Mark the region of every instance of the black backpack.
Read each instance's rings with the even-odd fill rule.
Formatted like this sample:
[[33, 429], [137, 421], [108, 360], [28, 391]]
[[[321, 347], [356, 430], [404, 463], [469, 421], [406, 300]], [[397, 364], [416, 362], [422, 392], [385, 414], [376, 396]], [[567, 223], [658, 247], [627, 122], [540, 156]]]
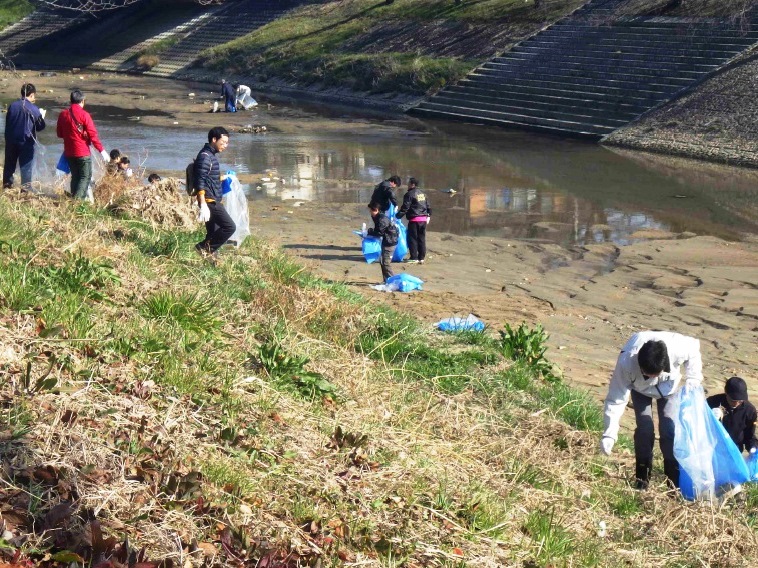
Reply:
[[194, 173], [195, 159], [193, 159], [187, 166], [185, 170], [185, 175], [186, 191], [189, 196], [196, 196], [198, 191], [196, 186], [196, 182]]

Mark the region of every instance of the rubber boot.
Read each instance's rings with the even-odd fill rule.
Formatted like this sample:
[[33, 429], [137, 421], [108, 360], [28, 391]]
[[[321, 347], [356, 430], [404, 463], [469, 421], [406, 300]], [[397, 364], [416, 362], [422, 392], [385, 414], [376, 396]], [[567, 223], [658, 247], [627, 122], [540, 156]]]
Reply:
[[668, 460], [664, 459], [664, 472], [670, 484], [675, 488], [679, 488], [679, 464], [677, 460]]
[[636, 465], [636, 470], [635, 474], [636, 482], [635, 487], [639, 490], [644, 490], [648, 488], [652, 467], [651, 463], [642, 463], [638, 462]]

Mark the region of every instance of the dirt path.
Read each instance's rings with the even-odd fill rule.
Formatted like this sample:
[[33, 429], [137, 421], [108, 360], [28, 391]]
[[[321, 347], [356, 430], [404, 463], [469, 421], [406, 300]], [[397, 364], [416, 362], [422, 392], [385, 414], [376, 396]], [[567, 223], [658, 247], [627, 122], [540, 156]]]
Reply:
[[[542, 323], [551, 336], [549, 357], [560, 365], [569, 380], [589, 386], [602, 397], [619, 347], [633, 331], [644, 329], [669, 329], [701, 338], [707, 386], [718, 389], [726, 377], [737, 373], [747, 378], [753, 395], [758, 394], [758, 241], [735, 244], [713, 238], [650, 232], [635, 236], [651, 239], [622, 249], [607, 243], [566, 249], [551, 243], [462, 236], [429, 232], [429, 262], [423, 266], [395, 265], [427, 281], [423, 293], [377, 293], [367, 286], [379, 282], [379, 267], [363, 263], [356, 237], [350, 232], [368, 219], [364, 205], [325, 206], [307, 202], [298, 207], [286, 201], [276, 206], [259, 202], [252, 206], [251, 223], [254, 231], [303, 259], [321, 276], [350, 283], [372, 301], [385, 302], [430, 323], [451, 315], [474, 313], [496, 330], [504, 323]], [[15, 99], [22, 80], [36, 83], [41, 105], [53, 110], [65, 107], [71, 87], [83, 87], [94, 113], [102, 107], [116, 107], [123, 112], [141, 116], [142, 125], [181, 128], [209, 127], [221, 124], [233, 130], [249, 124], [267, 124], [272, 130], [285, 133], [315, 128], [335, 133], [370, 129], [372, 135], [399, 136], [414, 123], [390, 117], [379, 122], [337, 109], [331, 117], [313, 111], [263, 103], [252, 113], [208, 114], [217, 87], [150, 78], [80, 72], [44, 77], [28, 71], [26, 77], [0, 76], [0, 98]]]

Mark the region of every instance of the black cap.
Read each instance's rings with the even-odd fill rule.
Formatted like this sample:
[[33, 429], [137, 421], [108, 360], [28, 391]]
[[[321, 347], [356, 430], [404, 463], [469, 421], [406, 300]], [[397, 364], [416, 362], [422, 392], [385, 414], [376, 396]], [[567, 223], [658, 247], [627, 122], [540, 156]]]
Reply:
[[737, 401], [743, 401], [748, 400], [748, 395], [746, 382], [742, 378], [734, 376], [728, 379], [725, 385], [725, 392], [730, 399]]

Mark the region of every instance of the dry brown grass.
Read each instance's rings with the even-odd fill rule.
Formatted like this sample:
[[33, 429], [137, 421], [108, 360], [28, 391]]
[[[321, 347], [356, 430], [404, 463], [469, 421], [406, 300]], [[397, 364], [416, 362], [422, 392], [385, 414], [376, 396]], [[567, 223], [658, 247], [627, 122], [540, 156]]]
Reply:
[[[2, 198], [5, 213], [21, 227], [41, 213], [46, 215], [33, 264], [61, 263], [63, 242], [93, 258], [112, 258], [123, 280], [121, 286], [109, 291], [110, 302], [96, 303], [98, 323], [86, 342], [67, 336], [41, 337], [39, 314], [0, 310], [0, 374], [4, 427], [11, 407], [29, 414], [28, 432], [11, 440], [5, 428], [0, 515], [16, 510], [13, 503], [35, 503], [37, 518], [45, 518], [56, 504], [70, 503], [74, 511], [92, 510], [107, 534], [146, 547], [149, 558], [170, 558], [179, 565], [230, 566], [270, 559], [270, 566], [320, 565], [437, 567], [465, 565], [475, 567], [560, 565], [571, 566], [752, 566], [758, 558], [758, 540], [739, 505], [730, 502], [721, 508], [684, 502], [661, 484], [642, 494], [629, 489], [632, 457], [622, 450], [613, 460], [597, 457], [595, 434], [573, 430], [544, 411], [525, 410], [524, 403], [535, 404], [526, 393], [482, 390], [473, 386], [451, 396], [355, 351], [355, 338], [378, 321], [369, 308], [337, 299], [329, 290], [298, 285], [271, 272], [280, 253], [261, 243], [244, 247], [216, 268], [208, 268], [198, 257], [140, 257], [129, 242], [117, 244], [107, 236], [118, 230], [137, 232], [119, 219], [76, 215], [76, 204], [27, 197], [24, 202]], [[217, 304], [225, 323], [213, 346], [214, 370], [201, 371], [204, 348], [197, 347], [191, 356], [177, 346], [173, 357], [182, 370], [175, 377], [202, 377], [191, 393], [152, 371], [158, 359], [139, 352], [128, 357], [98, 346], [136, 330], [150, 328], [174, 338], [175, 328], [138, 316], [138, 301], [160, 290], [191, 292], [201, 280], [205, 286], [232, 285], [243, 275], [260, 283], [247, 301], [229, 298]], [[249, 354], [274, 330], [286, 351], [310, 356], [309, 369], [321, 373], [340, 388], [341, 400], [304, 400], [275, 387], [262, 369], [249, 366]], [[69, 543], [92, 542], [88, 524], [75, 512], [44, 533], [32, 531], [22, 523], [6, 525], [13, 547], [45, 547], [65, 534]], [[569, 535], [574, 548], [562, 557], [547, 560], [545, 546], [530, 523], [539, 514], [553, 520], [553, 530]], [[30, 393], [21, 387], [26, 362], [32, 360], [32, 379], [42, 376], [53, 353], [59, 390]], [[346, 432], [367, 434], [366, 445], [337, 447], [331, 437], [337, 426]], [[218, 434], [233, 425], [239, 438], [232, 444]], [[619, 503], [637, 503], [627, 515], [617, 513]], [[600, 521], [607, 524], [607, 536], [597, 536]], [[315, 334], [315, 324], [330, 323]]]

